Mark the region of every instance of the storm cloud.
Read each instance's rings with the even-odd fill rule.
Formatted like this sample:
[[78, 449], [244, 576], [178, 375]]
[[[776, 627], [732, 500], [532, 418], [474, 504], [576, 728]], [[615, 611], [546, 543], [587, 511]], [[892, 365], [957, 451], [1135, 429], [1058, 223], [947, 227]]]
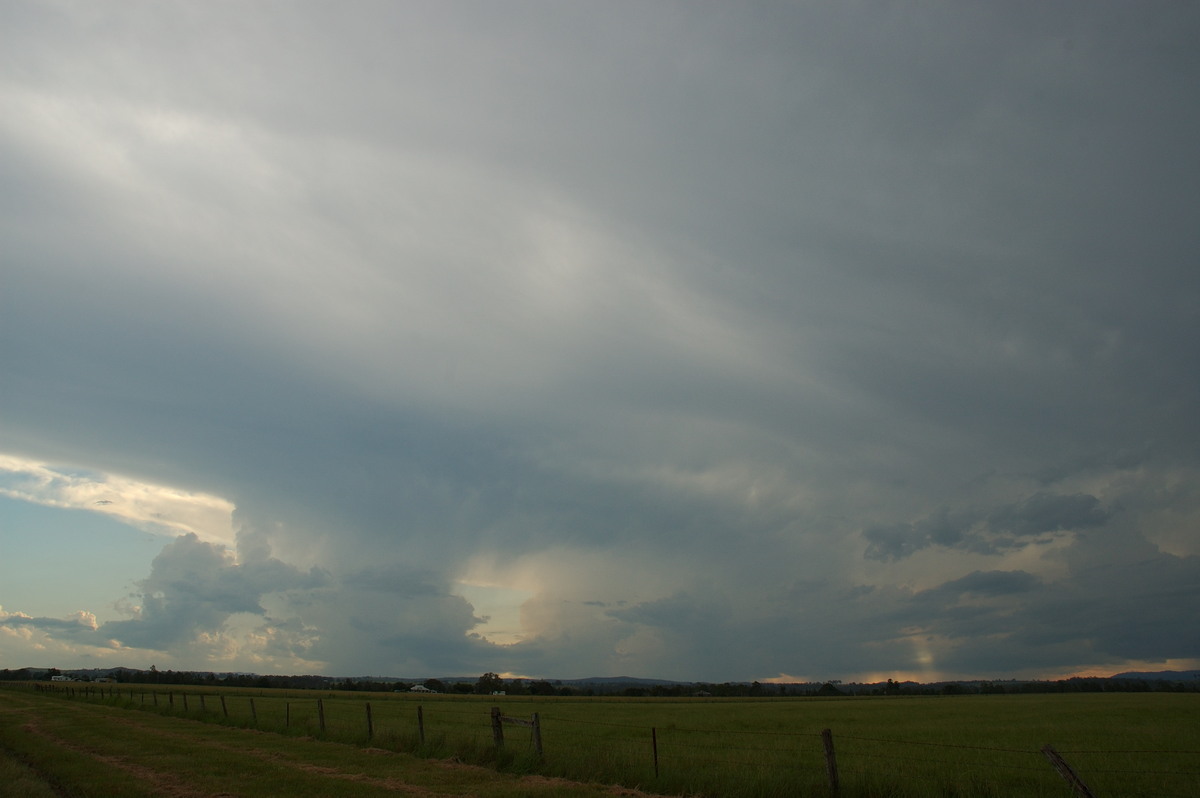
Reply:
[[[100, 542], [65, 521], [50, 531], [0, 506], [0, 631], [6, 668], [42, 657], [141, 666], [429, 676], [497, 672], [561, 678], [607, 674], [713, 679], [1048, 675], [1130, 666], [1196, 667], [1200, 573], [1200, 382], [1193, 331], [1200, 326], [1200, 228], [1196, 224], [1200, 12], [1188, 7], [1079, 2], [916, 9], [793, 4], [460, 2], [244, 4], [16, 2], [0, 10], [0, 498], [117, 517], [136, 535], [178, 535], [112, 571], [110, 605], [60, 609]], [[79, 553], [41, 587], [15, 577], [52, 546]]]

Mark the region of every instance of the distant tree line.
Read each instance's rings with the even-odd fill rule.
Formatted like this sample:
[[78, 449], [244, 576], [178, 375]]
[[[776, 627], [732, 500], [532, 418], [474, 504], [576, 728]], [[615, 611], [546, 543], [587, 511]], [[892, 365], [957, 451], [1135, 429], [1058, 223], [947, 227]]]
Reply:
[[695, 682], [637, 685], [599, 681], [570, 684], [557, 680], [531, 679], [504, 679], [490, 671], [474, 681], [427, 679], [423, 683], [369, 678], [356, 679], [311, 675], [276, 675], [160, 670], [153, 666], [148, 670], [120, 668], [109, 670], [0, 669], [0, 681], [50, 680], [53, 676], [68, 675], [83, 682], [101, 678], [122, 683], [357, 691], [409, 691], [418, 684], [437, 693], [489, 695], [499, 693], [514, 696], [733, 697], [810, 697], [906, 695], [911, 696], [994, 694], [1128, 692], [1200, 692], [1200, 679], [1152, 679], [1081, 677], [1052, 681], [1023, 681], [1011, 680], [950, 682], [927, 684], [907, 681], [864, 684], [844, 684], [836, 680], [823, 683], [787, 684], [730, 682], [718, 683]]

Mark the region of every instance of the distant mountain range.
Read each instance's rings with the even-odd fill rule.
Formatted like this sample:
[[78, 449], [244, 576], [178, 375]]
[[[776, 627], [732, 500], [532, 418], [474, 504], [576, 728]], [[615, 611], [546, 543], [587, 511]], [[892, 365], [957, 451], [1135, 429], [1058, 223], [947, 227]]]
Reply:
[[1179, 681], [1188, 681], [1196, 679], [1200, 679], [1200, 670], [1188, 670], [1186, 671], [1129, 672], [1116, 674], [1109, 678], [1118, 679], [1127, 679]]
[[[681, 686], [706, 684], [710, 682], [657, 679], [622, 676], [609, 677], [595, 676], [575, 679], [544, 679], [558, 686], [568, 686], [581, 689], [590, 687], [625, 688], [639, 687], [643, 688]], [[1100, 679], [1187, 682], [1200, 680], [1200, 670], [1188, 670], [1182, 671], [1168, 670], [1151, 672], [1133, 671], [1118, 673], [1108, 677], [1087, 677]], [[141, 674], [150, 672], [134, 668], [61, 669], [61, 674], [90, 679], [109, 676], [121, 670], [127, 674]], [[395, 682], [420, 683], [427, 680], [423, 677], [411, 677], [403, 678], [378, 676], [340, 677], [311, 676], [307, 679], [340, 681], [350, 677], [353, 681], [389, 683]], [[479, 676], [462, 676], [458, 677], [442, 677], [438, 680], [448, 684], [461, 683], [473, 683]], [[934, 682], [937, 685], [954, 684], [973, 685], [997, 680], [964, 679]], [[255, 677], [259, 674], [241, 672], [225, 672], [210, 674], [220, 679], [232, 677]], [[44, 675], [50, 669], [44, 668], [23, 668], [32, 676]], [[1047, 680], [998, 680], [1015, 683]], [[725, 683], [747, 685], [752, 682], [737, 681]], [[905, 685], [914, 685], [919, 683], [905, 681]], [[526, 683], [539, 679], [525, 679]], [[208, 672], [186, 672], [199, 674]], [[799, 684], [820, 684], [816, 683], [794, 683]]]

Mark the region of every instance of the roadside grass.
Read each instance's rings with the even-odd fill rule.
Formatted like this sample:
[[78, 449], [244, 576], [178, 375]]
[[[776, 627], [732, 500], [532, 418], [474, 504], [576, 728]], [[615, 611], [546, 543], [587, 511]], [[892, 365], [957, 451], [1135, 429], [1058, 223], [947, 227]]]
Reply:
[[[336, 741], [366, 748], [409, 752], [417, 757], [472, 763], [509, 776], [534, 774], [676, 795], [718, 795], [739, 798], [829, 794], [821, 729], [832, 729], [843, 796], [881, 798], [992, 798], [1014, 795], [1059, 798], [1067, 787], [1039, 750], [1047, 743], [1056, 747], [1098, 795], [1200, 796], [1200, 694], [1145, 693], [766, 699], [683, 699], [425, 695], [163, 687], [122, 686], [88, 700], [145, 711], [134, 715], [183, 715], [212, 724], [280, 732], [280, 740]], [[528, 728], [505, 726], [505, 747], [495, 747], [489, 718], [492, 705], [513, 718], [540, 717], [545, 758], [537, 759]], [[373, 734], [368, 736], [368, 704]]]
[[[19, 757], [41, 784], [43, 789], [49, 789], [52, 793], [86, 797], [110, 794], [130, 798], [152, 798], [153, 792], [130, 784], [127, 775], [111, 764], [59, 744], [52, 740], [33, 732], [34, 724], [19, 725], [13, 721], [26, 718], [24, 714], [6, 713], [0, 716], [0, 746]], [[72, 787], [77, 784], [88, 784], [88, 791], [82, 792]]]
[[420, 759], [410, 755], [308, 738], [259, 732], [146, 712], [130, 712], [120, 707], [4, 690], [0, 692], [0, 750], [8, 751], [5, 762], [29, 762], [22, 776], [31, 774], [54, 794], [91, 798], [138, 798], [168, 794], [182, 797], [227, 794], [251, 798], [286, 795], [301, 798], [335, 795], [353, 798], [401, 793], [494, 798], [592, 796], [611, 795], [604, 786], [533, 779], [485, 768]]
[[57, 798], [54, 788], [35, 771], [15, 756], [4, 750], [0, 750], [0, 798]]

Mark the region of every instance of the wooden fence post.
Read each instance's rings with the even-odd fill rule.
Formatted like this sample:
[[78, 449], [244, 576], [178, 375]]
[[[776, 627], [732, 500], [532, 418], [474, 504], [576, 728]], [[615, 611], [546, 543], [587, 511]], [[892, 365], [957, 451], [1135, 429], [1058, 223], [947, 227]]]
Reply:
[[825, 753], [827, 774], [829, 781], [831, 794], [835, 796], [839, 794], [840, 789], [839, 778], [833, 741], [832, 737], [832, 733], [830, 729], [825, 729], [821, 732]]
[[253, 696], [249, 700], [251, 713], [254, 724], [257, 726], [257, 717], [255, 704]]
[[367, 726], [368, 739], [373, 739], [373, 727], [371, 706], [369, 702], [366, 702], [365, 706]]
[[183, 708], [185, 713], [189, 711], [187, 693], [185, 692], [181, 694], [182, 698]]
[[220, 701], [222, 709], [223, 715], [224, 717], [228, 718], [228, 712], [224, 694], [220, 695]]
[[325, 717], [322, 699], [317, 699], [318, 714], [320, 731], [325, 733]]
[[652, 747], [653, 761], [655, 776], [657, 779], [659, 776], [659, 762], [657, 740], [656, 728], [652, 726]]
[[169, 707], [173, 710], [174, 706], [173, 693], [168, 691], [168, 701]]
[[1079, 798], [1094, 798], [1094, 794], [1090, 790], [1070, 766], [1048, 743], [1041, 750], [1051, 764], [1071, 787]]
[[206, 712], [206, 702], [204, 694], [200, 694], [200, 700], [202, 712]]
[[500, 707], [493, 707], [491, 710], [491, 719], [494, 741], [496, 747], [501, 748], [504, 744], [503, 727], [501, 719]]
[[531, 714], [532, 724], [532, 736], [535, 750], [539, 759], [544, 758], [540, 724], [540, 714], [535, 712]]
[[290, 702], [285, 702], [285, 728], [290, 728]]
[[423, 719], [423, 710], [421, 705], [418, 705], [417, 710], [417, 716], [419, 740], [422, 745], [425, 743], [425, 729]]

